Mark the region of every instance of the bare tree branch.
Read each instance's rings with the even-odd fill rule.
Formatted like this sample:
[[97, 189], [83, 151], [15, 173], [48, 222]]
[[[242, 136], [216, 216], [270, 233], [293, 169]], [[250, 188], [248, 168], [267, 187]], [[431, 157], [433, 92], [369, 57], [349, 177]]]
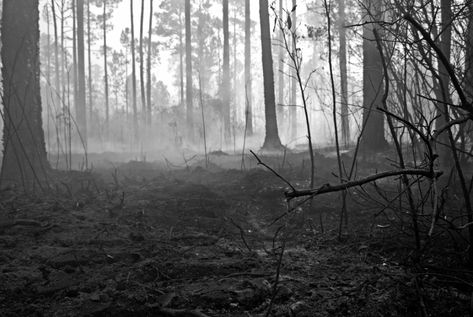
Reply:
[[448, 73], [454, 87], [457, 92], [459, 97], [461, 101], [461, 107], [467, 111], [471, 114], [473, 114], [473, 108], [472, 104], [468, 102], [466, 97], [456, 75], [452, 66], [447, 58], [440, 48], [436, 44], [429, 34], [410, 14], [406, 13], [404, 15], [404, 19], [411, 23], [414, 28], [420, 32], [429, 45], [437, 54], [442, 63], [445, 67]]
[[345, 190], [352, 187], [361, 186], [367, 183], [373, 182], [380, 179], [397, 176], [404, 175], [412, 175], [423, 176], [431, 179], [436, 178], [442, 175], [442, 172], [433, 172], [429, 170], [423, 169], [399, 169], [401, 170], [388, 171], [382, 172], [360, 179], [336, 185], [325, 184], [318, 188], [313, 189], [301, 190], [293, 190], [285, 193], [286, 198], [290, 200], [297, 197], [310, 196], [314, 196], [327, 193], [340, 191]]

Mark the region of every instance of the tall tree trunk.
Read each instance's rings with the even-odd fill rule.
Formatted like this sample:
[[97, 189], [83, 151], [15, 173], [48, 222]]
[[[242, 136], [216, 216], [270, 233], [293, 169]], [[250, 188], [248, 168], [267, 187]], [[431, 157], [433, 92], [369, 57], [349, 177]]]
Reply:
[[268, 0], [259, 0], [259, 6], [261, 35], [262, 55], [263, 72], [264, 82], [265, 115], [265, 130], [266, 134], [263, 148], [267, 150], [278, 150], [282, 148], [278, 133], [278, 129], [275, 105], [274, 78], [273, 64], [271, 42], [270, 26], [268, 8]]
[[236, 29], [237, 23], [237, 6], [234, 6], [233, 15], [233, 71], [232, 69], [233, 75], [233, 81], [232, 79], [233, 87], [232, 85], [233, 95], [232, 97], [233, 101], [233, 107], [229, 110], [231, 110], [231, 116], [230, 121], [232, 126], [233, 134], [233, 139], [235, 143], [235, 123], [237, 120], [237, 109], [239, 92], [237, 88], [238, 83], [237, 82], [237, 64], [238, 60], [237, 55], [237, 45], [238, 47], [237, 40], [238, 42]]
[[88, 99], [89, 105], [88, 103], [89, 115], [89, 123], [93, 122], [92, 121], [93, 115], [93, 96], [92, 71], [91, 44], [92, 40], [91, 27], [91, 20], [90, 1], [87, 1], [87, 42], [88, 64]]
[[228, 0], [223, 0], [223, 61], [222, 88], [221, 86], [223, 109], [224, 133], [225, 142], [228, 143], [230, 140], [231, 134], [230, 111], [230, 70], [229, 59], [230, 55], [229, 48], [229, 19]]
[[[285, 49], [283, 45], [282, 46], [283, 40], [283, 34], [284, 30], [279, 30], [279, 42], [280, 44], [278, 50], [278, 67], [277, 71], [278, 75], [278, 90], [277, 111], [278, 121], [280, 125], [279, 127], [281, 128], [281, 123], [285, 121], [284, 118], [284, 109], [285, 109], [283, 105], [285, 105], [284, 98], [284, 59]], [[279, 18], [282, 18], [283, 14], [283, 0], [279, 0]]]
[[[59, 39], [58, 34], [58, 28], [57, 21], [55, 0], [51, 0], [52, 15], [54, 32], [54, 47], [55, 69], [55, 84], [53, 96], [52, 100], [56, 109], [60, 109], [60, 90], [61, 92], [60, 83], [60, 75], [59, 50], [58, 43]], [[58, 126], [59, 124], [57, 118], [58, 114], [56, 110], [55, 116], [56, 122], [55, 120], [56, 130], [56, 140], [57, 154], [59, 157], [60, 150], [59, 131]]]
[[137, 100], [137, 95], [136, 78], [135, 49], [134, 26], [134, 17], [133, 4], [133, 0], [130, 0], [130, 7], [131, 29], [131, 48], [132, 62], [131, 60], [132, 66], [132, 97], [133, 117], [133, 121], [134, 135], [135, 141], [138, 141], [138, 123]]
[[44, 7], [46, 13], [47, 35], [47, 62], [46, 77], [47, 81], [46, 90], [46, 100], [47, 106], [46, 104], [47, 109], [46, 118], [46, 145], [49, 154], [51, 142], [50, 137], [50, 129], [51, 107], [51, 43], [50, 20], [50, 14], [47, 3]]
[[350, 139], [349, 115], [348, 110], [348, 102], [347, 61], [347, 53], [346, 49], [347, 45], [346, 40], [346, 35], [345, 22], [346, 18], [345, 9], [345, 0], [339, 0], [339, 57], [341, 97], [341, 120], [342, 144], [346, 147], [348, 146]]
[[365, 23], [363, 27], [363, 119], [363, 123], [365, 127], [361, 141], [361, 146], [363, 150], [376, 151], [384, 150], [387, 145], [384, 135], [384, 115], [375, 108], [381, 106], [384, 88], [383, 81], [383, 68], [381, 59], [374, 36], [374, 29], [381, 35], [381, 28], [376, 22], [381, 20], [381, 2], [373, 0], [365, 0], [365, 4], [364, 21], [375, 23]]
[[198, 20], [196, 34], [198, 44], [197, 47], [197, 62], [194, 66], [197, 70], [198, 75], [200, 83], [199, 84], [199, 90], [202, 91], [203, 89], [202, 77], [206, 78], [208, 72], [203, 73], [203, 67], [202, 63], [204, 59], [203, 53], [205, 44], [205, 37], [203, 34], [204, 16], [203, 14], [202, 1], [199, 6], [198, 13]]
[[245, 95], [246, 107], [245, 112], [247, 131], [247, 135], [252, 136], [253, 134], [253, 125], [252, 102], [252, 87], [251, 64], [251, 17], [250, 0], [245, 0]]
[[107, 140], [109, 136], [109, 116], [110, 112], [109, 105], [109, 94], [108, 71], [108, 63], [107, 58], [108, 60], [107, 37], [107, 0], [103, 0], [103, 45], [104, 67], [104, 75], [105, 97], [105, 136]]
[[70, 76], [68, 68], [68, 57], [67, 50], [65, 45], [66, 35], [65, 25], [66, 19], [66, 0], [61, 0], [61, 41], [62, 63], [62, 93], [61, 108], [63, 112], [64, 128], [64, 146], [65, 150], [64, 153], [66, 157], [66, 163], [67, 169], [71, 170], [71, 162], [72, 142], [71, 138], [72, 134], [72, 120], [70, 100]]
[[41, 113], [40, 76], [39, 43], [39, 5], [38, 0], [3, 0], [2, 20], [1, 21], [2, 39], [1, 56], [3, 65], [2, 69], [3, 87], [4, 122], [3, 143], [3, 158], [0, 178], [2, 186], [19, 185], [27, 191], [38, 189], [46, 190], [45, 184], [47, 173], [50, 167], [47, 159]]
[[466, 49], [465, 54], [465, 75], [464, 73], [465, 81], [464, 88], [466, 96], [471, 100], [473, 100], [473, 2], [469, 1], [467, 5], [468, 5], [467, 11], [468, 17], [465, 45]]
[[[449, 90], [450, 80], [447, 69], [443, 63], [439, 60], [438, 62], [439, 76], [439, 90], [437, 93], [437, 99], [444, 102], [439, 102], [437, 105], [437, 115], [439, 116], [436, 122], [436, 127], [438, 128], [444, 126], [449, 119], [448, 108], [447, 104], [451, 104], [451, 98]], [[452, 19], [451, 0], [441, 0], [441, 33], [439, 46], [448, 61], [450, 61], [451, 51], [452, 28], [451, 27]], [[450, 154], [449, 144], [448, 133], [442, 133], [438, 139], [439, 143], [437, 147], [439, 154], [439, 161], [441, 165], [445, 167], [450, 165], [452, 158]]]
[[125, 113], [126, 123], [129, 128], [129, 86], [128, 67], [128, 48], [125, 44], [125, 81], [124, 85], [125, 95]]
[[151, 65], [152, 43], [152, 32], [153, 10], [153, 1], [151, 0], [150, 3], [149, 27], [148, 30], [148, 44], [147, 67], [147, 111], [148, 113], [147, 117], [147, 121], [148, 125], [151, 125], [152, 117], [151, 93]]
[[77, 27], [78, 69], [78, 82], [76, 110], [77, 112], [77, 120], [82, 143], [85, 147], [87, 143], [87, 125], [86, 108], [85, 75], [85, 58], [84, 54], [85, 50], [84, 45], [84, 0], [77, 0]]
[[179, 28], [180, 26], [179, 33], [179, 51], [180, 63], [179, 67], [180, 77], [180, 103], [181, 107], [184, 107], [184, 56], [183, 29], [182, 15], [181, 8], [179, 10]]
[[66, 78], [65, 73], [67, 69], [67, 60], [66, 62], [67, 57], [65, 47], [65, 10], [64, 6], [65, 4], [65, 0], [62, 0], [61, 3], [61, 21], [60, 19], [61, 25], [61, 68], [62, 66], [61, 73], [61, 81], [62, 87], [60, 104], [61, 108], [66, 106], [66, 82], [67, 82]]
[[188, 139], [191, 140], [193, 139], [193, 92], [192, 69], [192, 55], [191, 32], [191, 19], [190, 15], [191, 13], [191, 7], [190, 0], [185, 0], [185, 28], [186, 30], [185, 35], [186, 57], [186, 111], [187, 131]]
[[145, 4], [144, 0], [142, 0], [141, 3], [140, 29], [139, 40], [139, 47], [140, 69], [140, 81], [141, 95], [142, 117], [142, 121], [144, 125], [146, 122], [146, 113], [147, 109], [146, 104], [146, 94], [145, 90], [144, 69], [144, 62], [145, 64], [144, 57], [143, 43], [144, 37], [144, 16]]
[[77, 0], [72, 0], [71, 4], [72, 18], [72, 33], [73, 55], [72, 72], [73, 98], [73, 106], [75, 110], [75, 117], [78, 121], [79, 114], [79, 110], [77, 106], [78, 85], [77, 76], [77, 27], [76, 6]]
[[[465, 58], [465, 93], [470, 102], [473, 98], [473, 2], [469, 1], [467, 5], [467, 9], [468, 19], [466, 39], [465, 43], [466, 47]], [[469, 236], [469, 240], [470, 244], [469, 257], [470, 264], [473, 264], [473, 250], [471, 246], [473, 243], [473, 227], [470, 225], [468, 230]], [[473, 216], [470, 212], [467, 217], [469, 223], [473, 222]], [[471, 129], [472, 126], [471, 121], [468, 125], [467, 132]]]
[[[297, 77], [294, 70], [292, 70], [291, 91], [290, 112], [291, 130], [290, 128], [291, 134], [291, 141], [295, 141], [297, 137], [297, 85], [298, 85], [297, 81]], [[293, 11], [292, 18], [292, 27], [294, 28], [294, 32], [296, 32], [297, 26], [297, 0], [292, 0]], [[292, 53], [296, 55], [295, 49], [295, 45], [296, 44], [292, 43]]]
[[55, 42], [54, 46], [55, 68], [55, 90], [54, 94], [55, 98], [54, 97], [56, 107], [59, 107], [59, 103], [60, 89], [60, 76], [59, 69], [60, 69], [59, 56], [58, 40], [59, 40], [58, 34], [57, 17], [56, 18], [55, 0], [51, 0], [52, 15], [54, 32], [54, 42]]

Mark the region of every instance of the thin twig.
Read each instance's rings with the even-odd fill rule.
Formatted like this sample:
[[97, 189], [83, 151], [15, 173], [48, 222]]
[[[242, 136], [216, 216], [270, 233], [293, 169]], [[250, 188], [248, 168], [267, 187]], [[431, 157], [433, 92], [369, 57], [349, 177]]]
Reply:
[[250, 151], [256, 159], [258, 163], [258, 165], [262, 165], [263, 166], [273, 173], [276, 176], [289, 186], [292, 190], [292, 191], [296, 191], [295, 187], [287, 180], [282, 176], [278, 173], [272, 168], [265, 163], [251, 150]]

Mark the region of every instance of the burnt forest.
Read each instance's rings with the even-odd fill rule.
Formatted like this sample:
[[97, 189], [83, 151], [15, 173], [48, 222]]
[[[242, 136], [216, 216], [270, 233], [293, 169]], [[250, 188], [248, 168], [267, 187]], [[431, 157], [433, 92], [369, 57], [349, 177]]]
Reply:
[[344, 316], [473, 317], [473, 0], [0, 0], [0, 317], [152, 316], [161, 317], [340, 317]]

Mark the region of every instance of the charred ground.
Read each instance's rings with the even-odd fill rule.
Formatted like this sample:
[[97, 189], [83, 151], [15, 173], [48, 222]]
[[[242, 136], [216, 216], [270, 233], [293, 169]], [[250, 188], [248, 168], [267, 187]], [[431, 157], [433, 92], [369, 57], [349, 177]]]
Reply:
[[[245, 168], [241, 169], [241, 156], [214, 153], [208, 166], [197, 158], [178, 167], [163, 163], [130, 162], [87, 172], [64, 173], [56, 176], [54, 189], [47, 194], [29, 198], [14, 190], [1, 192], [0, 253], [0, 316], [265, 316], [272, 298], [271, 316], [421, 316], [423, 311], [432, 316], [468, 316], [473, 274], [462, 265], [465, 254], [458, 252], [458, 236], [450, 240], [446, 231], [441, 231], [427, 248], [420, 267], [412, 262], [413, 238], [408, 224], [403, 223], [402, 215], [375, 202], [383, 195], [395, 197], [397, 182], [380, 182], [376, 188], [371, 185], [350, 191], [348, 229], [338, 236], [340, 205], [339, 193], [316, 197], [311, 206], [307, 204], [280, 218], [288, 210], [284, 197], [285, 185], [269, 171], [257, 166], [253, 158], [246, 157]], [[307, 186], [308, 156], [303, 154], [289, 154], [284, 157], [261, 156], [266, 162], [299, 187]], [[317, 159], [317, 179], [320, 184], [337, 181], [329, 171], [335, 168], [336, 160], [319, 155]], [[359, 165], [360, 175], [383, 167], [372, 162]], [[282, 243], [285, 247], [276, 289], [275, 284]], [[454, 196], [448, 205], [456, 206]]]

